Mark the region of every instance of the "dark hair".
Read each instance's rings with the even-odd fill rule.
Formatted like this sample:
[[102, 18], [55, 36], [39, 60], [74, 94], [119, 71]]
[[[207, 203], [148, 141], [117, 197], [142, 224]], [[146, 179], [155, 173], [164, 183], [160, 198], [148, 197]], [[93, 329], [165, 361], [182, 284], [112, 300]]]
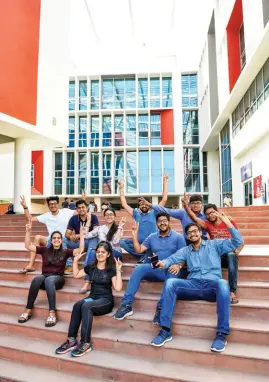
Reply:
[[167, 218], [168, 221], [170, 221], [170, 215], [164, 212], [161, 212], [157, 214], [156, 217], [156, 223], [158, 221], [159, 217], [163, 217], [162, 216]]
[[[107, 241], [102, 241], [98, 243], [96, 247], [96, 253], [99, 248], [100, 247], [104, 247], [104, 249], [111, 255], [107, 258], [106, 263], [106, 271], [109, 271], [115, 268], [113, 252], [112, 245]], [[95, 255], [95, 259], [93, 263], [94, 266], [97, 267], [98, 261]]]
[[204, 213], [206, 213], [206, 210], [209, 210], [207, 209], [212, 208], [216, 211], [218, 211], [217, 206], [214, 204], [209, 204], [211, 203], [207, 204], [204, 208]]
[[77, 209], [78, 205], [84, 204], [87, 208], [88, 206], [88, 205], [86, 201], [82, 199], [81, 199], [76, 202], [76, 207]]
[[55, 202], [59, 203], [59, 197], [57, 196], [51, 196], [46, 198], [47, 205], [49, 205], [49, 202], [52, 201], [57, 201]]
[[[111, 241], [115, 233], [117, 232], [118, 228], [118, 224], [114, 221], [111, 226], [106, 236], [107, 241]], [[109, 206], [105, 211], [104, 209], [104, 216], [106, 215], [107, 211], [109, 211], [113, 212], [114, 216], [116, 216], [116, 214], [114, 210], [115, 209], [110, 208]]]
[[190, 224], [186, 225], [185, 230], [186, 235], [190, 227], [191, 228], [193, 226], [197, 227], [200, 232], [202, 232], [202, 230], [201, 226], [197, 223], [188, 223]]
[[65, 197], [64, 201], [65, 199], [65, 201], [69, 199], [66, 197]]
[[59, 231], [53, 231], [50, 237], [51, 243], [50, 248], [50, 252], [48, 256], [48, 263], [53, 265], [58, 263], [59, 262], [64, 260], [65, 255], [63, 249], [62, 242], [59, 249], [54, 249], [53, 245], [52, 244], [52, 238], [54, 234], [59, 234], [62, 240], [63, 240], [63, 236], [61, 232]]
[[71, 198], [71, 202], [74, 202], [73, 198], [72, 200]]
[[203, 202], [203, 199], [201, 195], [193, 194], [195, 195], [191, 195], [190, 199], [190, 203], [197, 201]]

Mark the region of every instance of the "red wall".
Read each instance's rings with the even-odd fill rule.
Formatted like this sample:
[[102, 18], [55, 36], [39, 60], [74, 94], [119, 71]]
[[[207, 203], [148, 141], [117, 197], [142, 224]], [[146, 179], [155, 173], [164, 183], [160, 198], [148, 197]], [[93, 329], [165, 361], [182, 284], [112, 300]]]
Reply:
[[173, 110], [162, 110], [161, 112], [160, 110], [161, 120], [161, 144], [164, 145], [170, 145], [174, 144], [174, 119]]
[[236, 0], [232, 13], [226, 28], [227, 36], [228, 63], [229, 75], [229, 88], [231, 92], [241, 72], [240, 49], [239, 31], [241, 26], [243, 22], [242, 0]]
[[0, 3], [0, 112], [4, 113], [28, 123], [36, 124], [37, 88], [38, 66], [39, 35], [40, 19], [40, 6], [41, 0], [1, 0]]
[[31, 192], [33, 195], [42, 194], [43, 196], [43, 178], [44, 160], [44, 156], [43, 151], [39, 150], [41, 151], [32, 151], [32, 159], [31, 163], [34, 164], [34, 188], [33, 186]]

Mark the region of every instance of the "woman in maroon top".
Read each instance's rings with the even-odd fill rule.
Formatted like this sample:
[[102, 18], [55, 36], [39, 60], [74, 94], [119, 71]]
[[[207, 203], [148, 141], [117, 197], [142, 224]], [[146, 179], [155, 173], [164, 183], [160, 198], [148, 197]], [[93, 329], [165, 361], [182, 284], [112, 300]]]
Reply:
[[[33, 306], [40, 289], [46, 290], [49, 304], [49, 315], [44, 326], [49, 327], [53, 326], [57, 323], [56, 310], [56, 290], [63, 288], [65, 282], [64, 277], [64, 271], [67, 258], [72, 256], [77, 253], [82, 253], [84, 248], [83, 247], [76, 249], [62, 249], [63, 238], [61, 232], [55, 230], [51, 235], [51, 246], [48, 248], [31, 244], [31, 224], [26, 224], [25, 248], [42, 256], [42, 274], [34, 278], [31, 283], [25, 312], [19, 317], [18, 322], [23, 323], [27, 322], [31, 317]], [[80, 243], [84, 244], [84, 239]], [[84, 235], [82, 231], [80, 235]]]

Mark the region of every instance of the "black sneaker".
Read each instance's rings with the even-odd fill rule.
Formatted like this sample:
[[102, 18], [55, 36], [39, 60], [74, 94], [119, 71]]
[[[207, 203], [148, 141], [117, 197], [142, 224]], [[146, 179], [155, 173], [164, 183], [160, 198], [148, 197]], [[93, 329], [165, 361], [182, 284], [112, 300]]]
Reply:
[[160, 322], [161, 308], [157, 307], [153, 321], [154, 326], [155, 325], [159, 325], [160, 327]]
[[113, 317], [118, 320], [122, 320], [126, 317], [133, 315], [133, 313], [132, 306], [130, 305], [121, 304], [120, 308], [117, 311], [114, 315]]
[[75, 349], [77, 346], [77, 341], [74, 339], [67, 339], [67, 341], [63, 343], [60, 347], [56, 349], [55, 353], [58, 354], [64, 354]]
[[88, 352], [90, 352], [92, 349], [90, 341], [89, 343], [80, 342], [78, 346], [71, 352], [71, 356], [74, 357], [78, 357], [82, 356]]

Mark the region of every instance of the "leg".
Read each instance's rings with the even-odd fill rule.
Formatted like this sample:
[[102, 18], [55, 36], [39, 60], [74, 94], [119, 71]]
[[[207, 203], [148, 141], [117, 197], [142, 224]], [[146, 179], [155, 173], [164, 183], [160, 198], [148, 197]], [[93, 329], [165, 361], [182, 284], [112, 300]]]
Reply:
[[[30, 252], [30, 260], [28, 265], [19, 272], [22, 273], [26, 273], [30, 271], [35, 271], [34, 266], [36, 255], [36, 253], [34, 252]], [[43, 236], [39, 235], [36, 235], [34, 241], [34, 245], [37, 246], [46, 246], [47, 244], [47, 238]]]
[[75, 303], [72, 310], [71, 318], [69, 326], [68, 335], [69, 338], [76, 338], [78, 332], [82, 317], [82, 309], [81, 311], [82, 306], [85, 302], [85, 300], [84, 299]]
[[238, 274], [238, 256], [234, 253], [228, 253], [228, 276], [230, 289], [231, 297], [231, 301], [234, 305], [234, 303], [238, 303], [238, 299], [236, 297], [237, 284]]
[[[84, 267], [88, 265], [95, 260], [95, 249], [88, 247], [87, 253], [86, 256], [84, 263]], [[89, 291], [90, 285], [89, 277], [88, 275], [84, 277], [85, 282], [83, 286], [79, 291], [81, 293], [86, 293]]]
[[40, 288], [44, 282], [45, 280], [45, 276], [41, 275], [36, 277], [32, 280], [31, 285], [29, 291], [27, 303], [26, 307], [28, 311], [32, 309], [37, 296]]
[[63, 276], [56, 275], [54, 276], [50, 276], [46, 277], [45, 282], [45, 287], [49, 303], [49, 310], [55, 312], [56, 308], [56, 290], [61, 289], [64, 285], [64, 283], [65, 281]]
[[[69, 239], [65, 238], [65, 243], [67, 248], [70, 249], [75, 249], [79, 248], [79, 241], [77, 242], [75, 242]], [[71, 267], [72, 267], [73, 263], [73, 258], [69, 257], [66, 262], [66, 268]]]
[[139, 258], [143, 256], [142, 254], [135, 252], [133, 245], [133, 243], [132, 239], [123, 239], [121, 240], [120, 241], [120, 245], [125, 251], [134, 256], [137, 258]]
[[113, 255], [116, 259], [120, 259], [122, 262], [122, 253], [121, 252], [114, 249], [113, 250]]

